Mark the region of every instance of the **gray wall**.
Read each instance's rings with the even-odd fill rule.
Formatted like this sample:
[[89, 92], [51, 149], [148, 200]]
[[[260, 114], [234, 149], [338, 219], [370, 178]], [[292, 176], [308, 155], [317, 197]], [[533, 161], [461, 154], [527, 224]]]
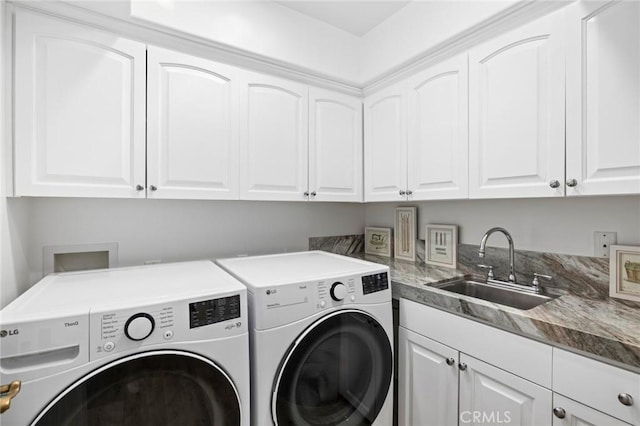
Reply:
[[2, 281], [2, 307], [42, 277], [43, 246], [117, 242], [120, 266], [138, 265], [150, 260], [175, 261], [183, 260], [307, 250], [309, 237], [362, 233], [364, 221], [364, 206], [360, 204], [226, 201], [147, 200], [46, 198], [9, 199], [7, 203], [20, 205], [22, 226], [15, 229], [16, 238], [26, 242], [29, 276], [27, 282]]
[[[459, 226], [459, 242], [469, 244], [479, 244], [484, 232], [495, 225], [505, 227], [512, 235], [517, 249], [589, 256], [593, 255], [594, 231], [617, 231], [618, 244], [640, 245], [640, 196], [612, 196], [610, 197], [573, 197], [554, 199], [522, 199], [438, 201], [411, 203], [378, 203], [366, 205], [366, 226], [393, 227], [395, 206], [418, 206], [418, 222], [419, 238], [424, 239], [425, 225], [429, 223], [455, 224]], [[506, 247], [506, 239], [496, 234], [489, 241], [489, 245]]]

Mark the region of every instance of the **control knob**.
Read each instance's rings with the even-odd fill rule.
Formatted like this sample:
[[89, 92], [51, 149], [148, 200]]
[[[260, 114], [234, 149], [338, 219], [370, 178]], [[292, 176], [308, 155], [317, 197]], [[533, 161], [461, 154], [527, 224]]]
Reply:
[[338, 281], [333, 283], [330, 292], [330, 294], [333, 300], [337, 301], [341, 301], [345, 298], [347, 294], [347, 290], [345, 285], [341, 282]]
[[124, 328], [125, 335], [130, 339], [136, 341], [140, 341], [146, 339], [153, 331], [155, 327], [155, 321], [152, 316], [146, 313], [137, 313], [129, 318], [126, 322]]

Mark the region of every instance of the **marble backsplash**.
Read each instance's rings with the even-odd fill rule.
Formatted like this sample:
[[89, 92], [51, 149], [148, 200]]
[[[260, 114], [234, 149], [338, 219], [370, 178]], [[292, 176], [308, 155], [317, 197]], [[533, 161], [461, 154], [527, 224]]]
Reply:
[[[586, 298], [597, 299], [604, 299], [608, 297], [609, 291], [609, 258], [592, 257], [520, 250], [515, 250], [515, 269], [518, 282], [528, 284], [532, 282], [534, 272], [552, 276], [550, 281], [540, 279], [540, 284], [554, 292], [568, 291]], [[459, 244], [457, 256], [457, 269], [466, 275], [480, 279], [486, 279], [486, 270], [479, 268], [478, 264], [493, 265], [496, 279], [506, 280], [509, 272], [509, 249], [503, 248], [487, 247], [484, 259], [478, 256], [479, 245]], [[309, 238], [309, 250], [322, 250], [340, 254], [350, 254], [363, 251], [363, 234], [353, 235]], [[416, 244], [416, 263], [423, 263], [425, 257], [424, 240], [419, 240]]]
[[309, 250], [320, 250], [343, 255], [347, 255], [364, 251], [364, 247], [363, 243], [364, 239], [364, 234], [358, 234], [354, 235], [331, 236], [325, 237], [313, 237], [309, 238]]

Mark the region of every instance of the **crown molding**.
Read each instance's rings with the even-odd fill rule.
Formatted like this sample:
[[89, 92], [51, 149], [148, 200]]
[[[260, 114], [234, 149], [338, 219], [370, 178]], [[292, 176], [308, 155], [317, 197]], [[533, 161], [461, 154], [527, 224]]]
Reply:
[[489, 39], [566, 6], [575, 0], [540, 1], [530, 0], [520, 2], [450, 38], [438, 44], [411, 58], [363, 84], [363, 95], [366, 96], [400, 81], [439, 62], [459, 54], [463, 53], [472, 47]]
[[30, 10], [124, 36], [145, 43], [176, 50], [254, 71], [261, 72], [358, 97], [366, 96], [400, 81], [443, 60], [464, 52], [470, 48], [493, 37], [565, 6], [575, 0], [556, 0], [552, 1], [524, 0], [407, 60], [378, 76], [363, 83], [345, 80], [335, 76], [321, 73], [315, 70], [183, 32], [129, 16], [119, 17], [94, 11], [69, 2], [59, 0], [35, 2], [27, 0], [15, 0], [6, 2], [14, 7]]
[[362, 96], [361, 86], [356, 83], [340, 79], [308, 68], [228, 45], [142, 20], [129, 17], [119, 17], [108, 15], [70, 3], [61, 1], [52, 1], [32, 2], [27, 0], [7, 1], [14, 8], [24, 9], [113, 33], [147, 44], [172, 49], [254, 71], [261, 72], [358, 97]]

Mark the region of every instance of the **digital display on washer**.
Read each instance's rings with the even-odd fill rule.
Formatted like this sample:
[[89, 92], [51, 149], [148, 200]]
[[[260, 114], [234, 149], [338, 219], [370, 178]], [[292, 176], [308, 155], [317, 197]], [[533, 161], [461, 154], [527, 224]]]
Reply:
[[363, 294], [365, 295], [388, 289], [389, 287], [388, 278], [388, 274], [386, 272], [369, 275], [362, 277]]
[[195, 302], [189, 304], [190, 328], [194, 328], [208, 325], [240, 317], [240, 295]]

